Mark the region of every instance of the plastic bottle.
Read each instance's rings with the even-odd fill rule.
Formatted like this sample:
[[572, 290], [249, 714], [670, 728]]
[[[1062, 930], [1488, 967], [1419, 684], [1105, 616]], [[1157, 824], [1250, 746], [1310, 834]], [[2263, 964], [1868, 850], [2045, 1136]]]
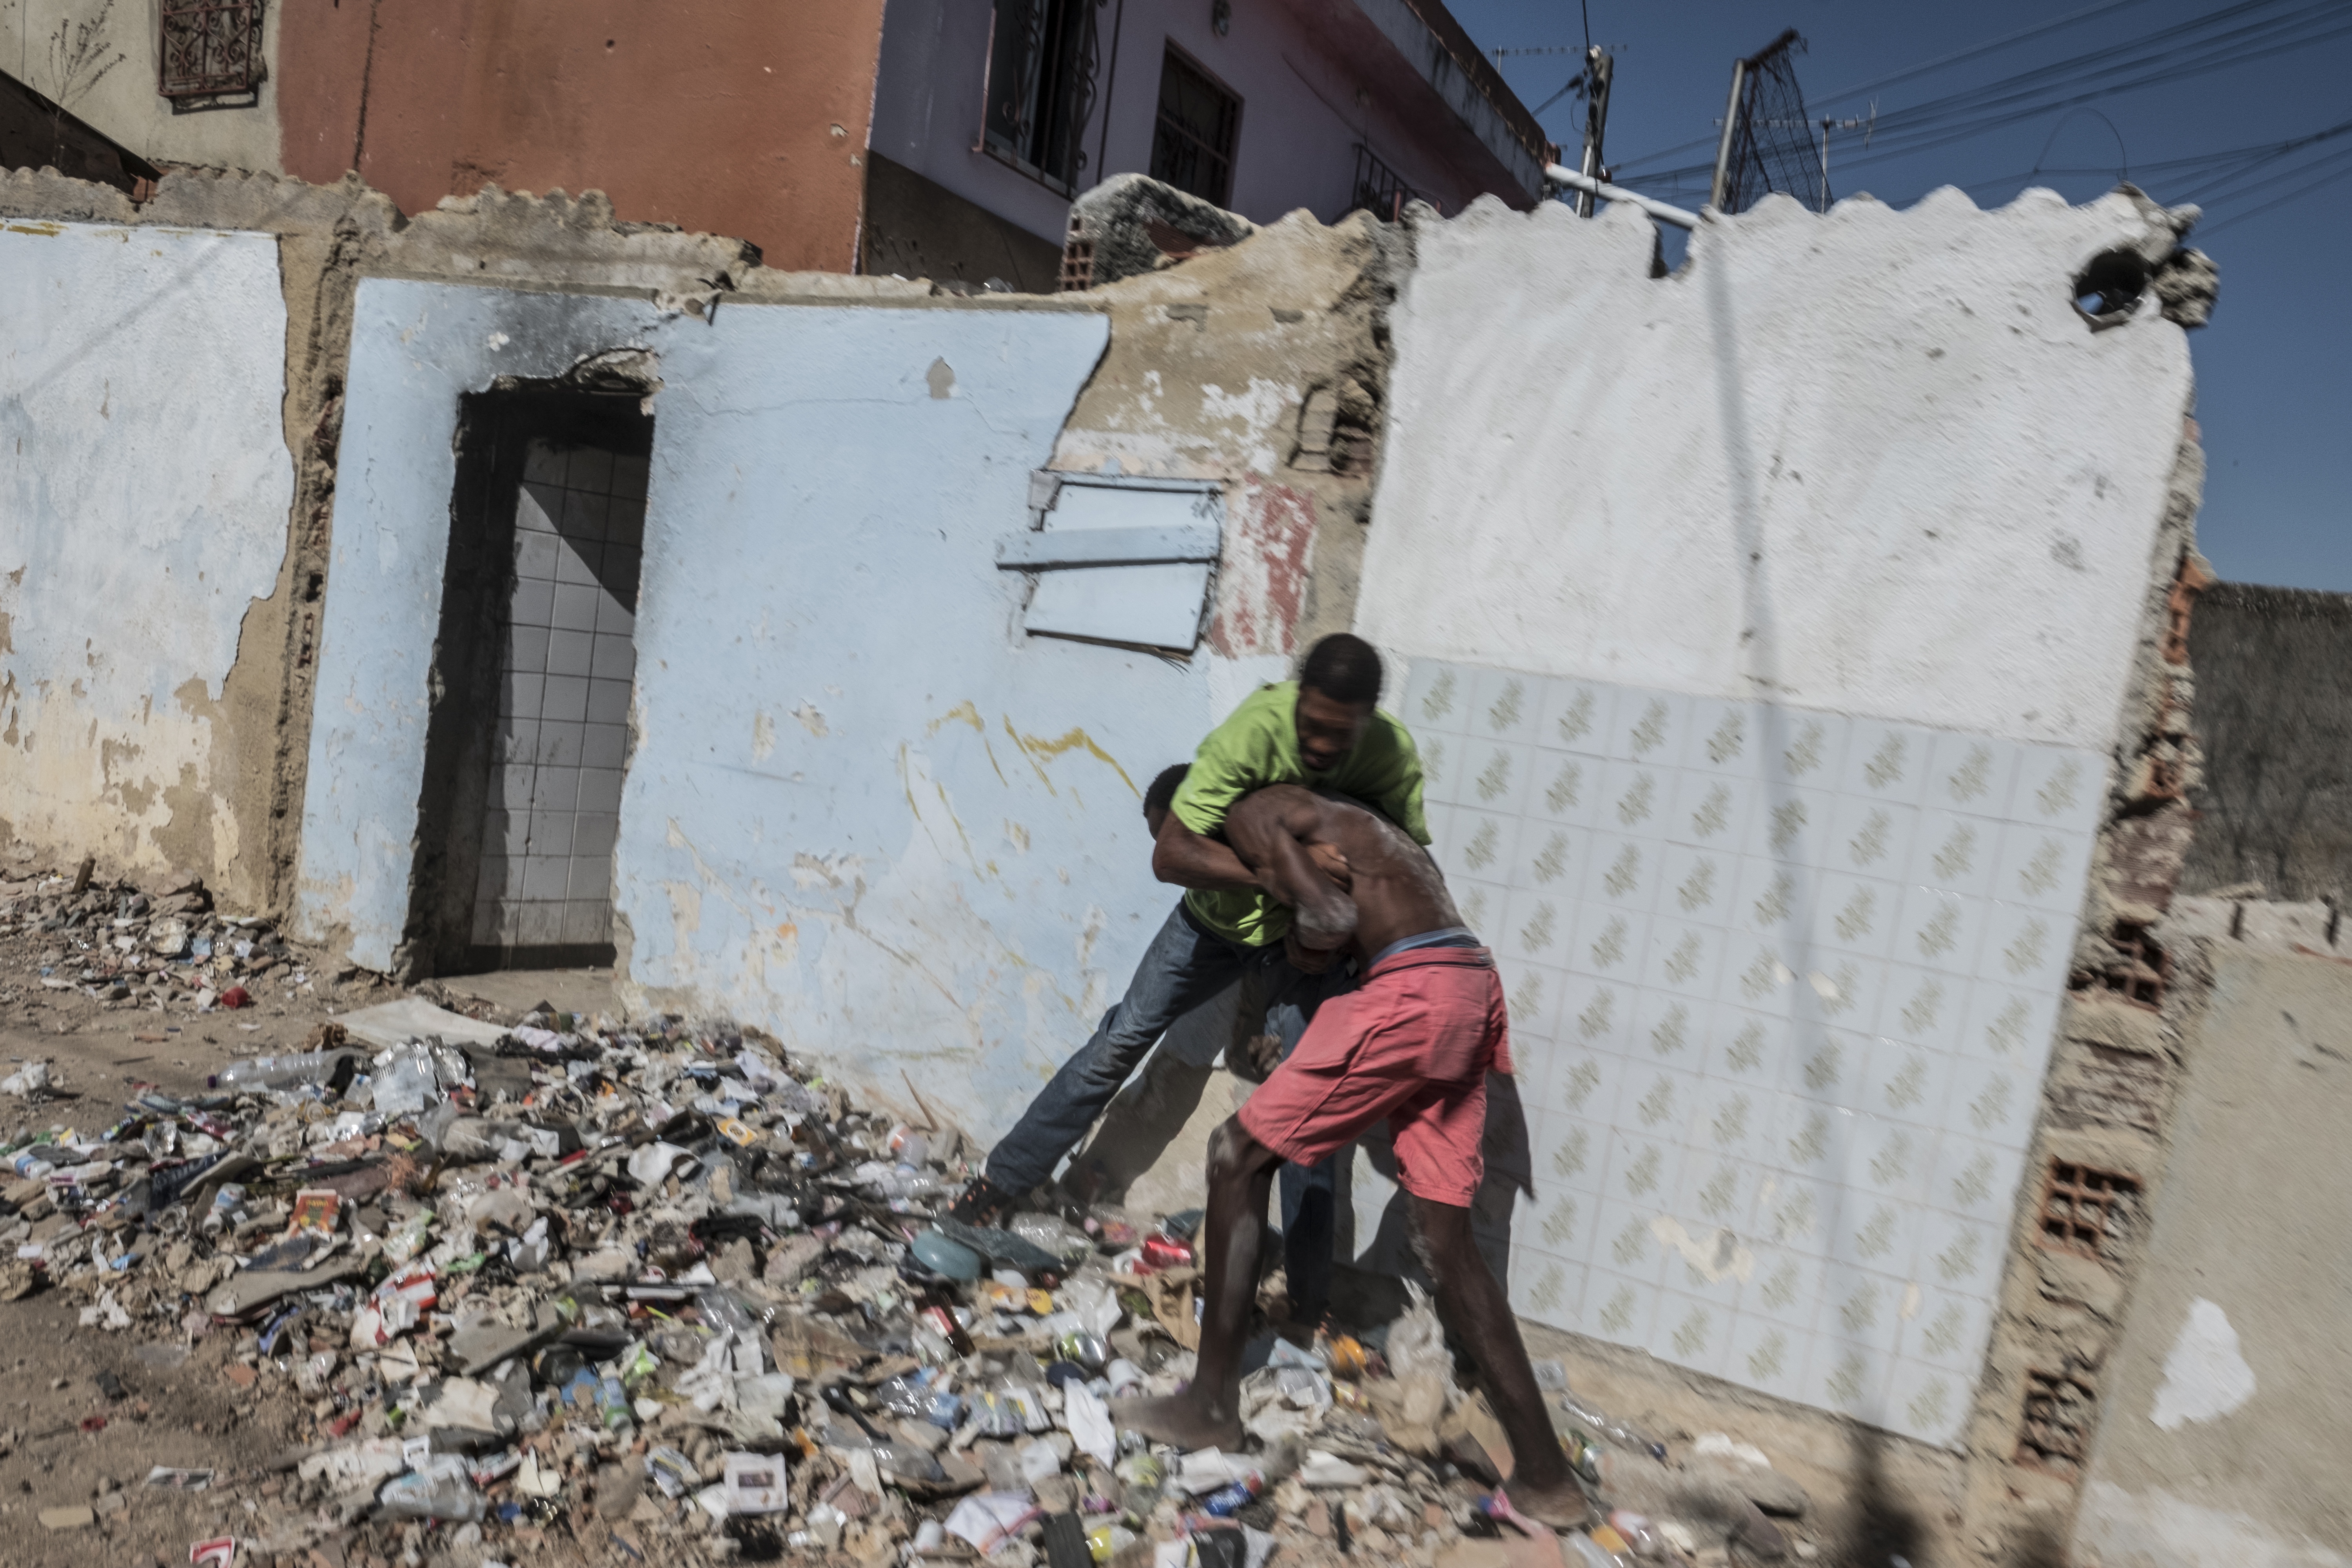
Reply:
[[620, 1379], [608, 1374], [599, 1380], [596, 1396], [596, 1405], [603, 1423], [608, 1431], [617, 1432], [634, 1423], [633, 1407]]
[[1636, 1427], [1614, 1419], [1580, 1401], [1572, 1393], [1561, 1395], [1559, 1407], [1576, 1422], [1609, 1442], [1663, 1461], [1666, 1456], [1665, 1447]]
[[431, 1456], [423, 1466], [385, 1484], [379, 1497], [384, 1514], [394, 1519], [479, 1521], [488, 1510], [485, 1498], [471, 1485], [467, 1459], [454, 1453]]
[[1559, 1538], [1570, 1568], [1625, 1568], [1631, 1558], [1622, 1558], [1610, 1552], [1591, 1536], [1581, 1531], [1571, 1531]]
[[1626, 1542], [1633, 1555], [1644, 1559], [1662, 1557], [1667, 1551], [1666, 1543], [1646, 1516], [1620, 1510], [1610, 1512], [1606, 1525]]
[[264, 1092], [330, 1083], [336, 1076], [341, 1064], [351, 1061], [351, 1053], [343, 1051], [320, 1051], [290, 1055], [266, 1057], [233, 1062], [206, 1079], [207, 1087], [235, 1092]]

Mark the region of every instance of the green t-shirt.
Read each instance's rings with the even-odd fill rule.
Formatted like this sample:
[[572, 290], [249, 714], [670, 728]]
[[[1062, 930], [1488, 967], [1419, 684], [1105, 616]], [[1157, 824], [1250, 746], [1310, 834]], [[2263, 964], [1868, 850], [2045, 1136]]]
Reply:
[[[1202, 741], [1171, 805], [1172, 814], [1191, 830], [1205, 837], [1221, 834], [1230, 806], [1244, 794], [1268, 784], [1293, 784], [1349, 795], [1376, 808], [1424, 847], [1432, 841], [1423, 816], [1422, 769], [1413, 742], [1401, 721], [1377, 709], [1348, 755], [1328, 772], [1309, 772], [1302, 762], [1296, 726], [1297, 682], [1263, 685]], [[1289, 929], [1290, 910], [1263, 892], [1192, 889], [1184, 902], [1195, 918], [1213, 931], [1252, 946], [1280, 941]]]

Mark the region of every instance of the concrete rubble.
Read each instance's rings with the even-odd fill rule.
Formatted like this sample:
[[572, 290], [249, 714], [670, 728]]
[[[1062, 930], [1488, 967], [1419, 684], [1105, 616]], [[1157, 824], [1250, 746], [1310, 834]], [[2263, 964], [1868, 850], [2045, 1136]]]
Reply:
[[[1482, 1396], [1463, 1387], [1431, 1308], [1297, 1342], [1264, 1332], [1245, 1389], [1246, 1453], [1157, 1451], [1117, 1429], [1111, 1400], [1174, 1390], [1192, 1369], [1198, 1276], [1189, 1240], [1199, 1222], [1041, 1195], [1001, 1229], [973, 1230], [941, 1216], [982, 1151], [951, 1125], [868, 1109], [756, 1030], [671, 1016], [630, 1020], [537, 1010], [503, 1021], [469, 1018], [407, 997], [319, 1025], [303, 1051], [229, 1064], [192, 1094], [129, 1080], [121, 1098], [69, 1090], [43, 1062], [9, 1063], [0, 1299], [20, 1312], [53, 1291], [152, 1366], [217, 1359], [223, 1378], [298, 1440], [251, 1471], [156, 1467], [146, 1487], [213, 1497], [242, 1562], [499, 1563], [539, 1552], [675, 1560], [1190, 1563], [1536, 1562], [1491, 1500], [1509, 1456]], [[257, 921], [218, 918], [199, 887], [156, 897], [78, 874], [0, 886], [8, 933], [42, 945], [39, 979], [113, 1005], [194, 1016], [311, 985], [312, 960]], [[1718, 1435], [1651, 1434], [1584, 1405], [1546, 1363], [1556, 1427], [1594, 1500], [1593, 1529], [1559, 1542], [1567, 1563], [1769, 1561], [1812, 1552], [1794, 1532], [1808, 1499], [1758, 1450]], [[82, 1529], [121, 1510], [119, 1489], [96, 1503], [50, 1529]], [[275, 1500], [263, 1531], [233, 1502], [252, 1490]]]

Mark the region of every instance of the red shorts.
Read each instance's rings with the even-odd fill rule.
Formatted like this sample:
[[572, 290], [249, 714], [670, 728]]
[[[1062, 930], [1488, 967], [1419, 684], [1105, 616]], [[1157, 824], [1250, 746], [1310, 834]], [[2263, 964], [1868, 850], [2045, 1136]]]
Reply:
[[1385, 1117], [1391, 1126], [1402, 1187], [1429, 1201], [1467, 1207], [1482, 1182], [1487, 1071], [1510, 1072], [1506, 1007], [1498, 975], [1485, 948], [1433, 947], [1407, 951], [1376, 963], [1357, 989], [1323, 1002], [1291, 1056], [1245, 1101], [1237, 1117], [1250, 1136], [1297, 1165], [1317, 1164]]

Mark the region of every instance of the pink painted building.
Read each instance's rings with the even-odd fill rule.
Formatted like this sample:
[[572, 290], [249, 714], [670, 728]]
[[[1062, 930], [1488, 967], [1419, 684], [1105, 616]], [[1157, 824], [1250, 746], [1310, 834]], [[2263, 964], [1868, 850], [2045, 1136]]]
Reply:
[[859, 255], [861, 270], [1006, 282], [1022, 290], [1051, 289], [1072, 195], [1115, 174], [1145, 173], [1262, 224], [1302, 207], [1328, 223], [1361, 206], [1391, 217], [1405, 200], [1423, 199], [1452, 214], [1483, 193], [1524, 208], [1541, 198], [1541, 168], [1554, 154], [1534, 118], [1438, 0], [887, 0], [872, 118]]

